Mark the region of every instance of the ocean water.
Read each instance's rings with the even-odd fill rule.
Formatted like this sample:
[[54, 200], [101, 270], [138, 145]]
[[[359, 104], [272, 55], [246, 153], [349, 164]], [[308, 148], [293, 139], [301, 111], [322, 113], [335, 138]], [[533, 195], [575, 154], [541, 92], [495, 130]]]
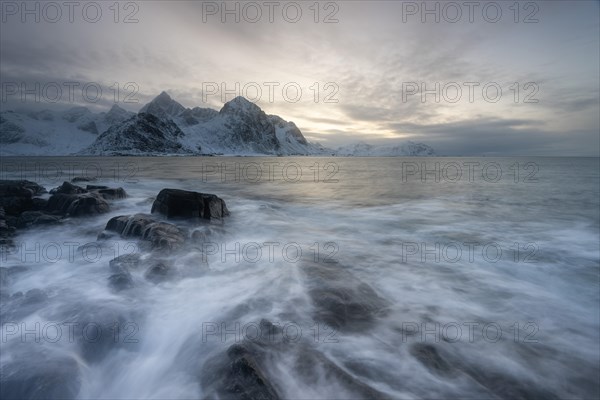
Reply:
[[[284, 342], [261, 344], [260, 369], [280, 397], [297, 399], [370, 398], [374, 392], [383, 397], [408, 399], [485, 398], [598, 398], [600, 368], [600, 202], [600, 167], [598, 158], [317, 158], [313, 157], [39, 158], [3, 158], [0, 179], [30, 179], [50, 189], [78, 175], [96, 179], [93, 184], [123, 187], [130, 197], [112, 201], [110, 214], [65, 220], [62, 224], [19, 231], [14, 249], [2, 252], [2, 268], [27, 267], [7, 278], [1, 308], [1, 379], [13, 389], [34, 398], [131, 399], [184, 399], [217, 397], [213, 389], [222, 376], [215, 364], [233, 345], [256, 341], [264, 319], [282, 328]], [[225, 200], [232, 215], [217, 223], [193, 225], [184, 221], [174, 223], [205, 233], [206, 239], [176, 252], [149, 252], [137, 242], [127, 239], [96, 240], [112, 216], [150, 212], [153, 199], [162, 188], [177, 188], [216, 194]], [[133, 272], [134, 288], [117, 292], [108, 287], [109, 261], [119, 254], [141, 253], [145, 264], [166, 259], [178, 273], [172, 278], [156, 284], [144, 278], [144, 269]]]

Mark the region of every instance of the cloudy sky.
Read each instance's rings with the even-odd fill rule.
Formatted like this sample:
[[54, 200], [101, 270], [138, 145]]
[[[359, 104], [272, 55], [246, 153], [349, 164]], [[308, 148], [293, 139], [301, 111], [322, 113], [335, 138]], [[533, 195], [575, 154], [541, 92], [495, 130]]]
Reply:
[[[386, 143], [409, 140], [427, 143], [445, 155], [599, 155], [600, 81], [599, 58], [599, 1], [484, 2], [339, 1], [335, 2], [237, 2], [149, 1], [127, 2], [77, 2], [71, 7], [63, 3], [2, 1], [0, 34], [0, 79], [2, 83], [2, 110], [28, 107], [47, 108], [84, 105], [101, 111], [116, 102], [133, 112], [164, 90], [183, 105], [218, 108], [238, 94], [251, 98], [269, 114], [277, 114], [296, 123], [308, 139], [332, 147], [353, 142]], [[22, 85], [36, 95], [14, 94]], [[97, 86], [104, 90], [95, 98]], [[57, 97], [56, 86], [63, 88]]]

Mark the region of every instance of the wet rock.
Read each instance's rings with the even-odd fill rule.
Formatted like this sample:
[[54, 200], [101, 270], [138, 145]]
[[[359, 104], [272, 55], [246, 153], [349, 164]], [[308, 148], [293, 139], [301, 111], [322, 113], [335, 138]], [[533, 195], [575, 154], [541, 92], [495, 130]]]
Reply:
[[242, 343], [232, 345], [224, 354], [220, 354], [207, 361], [201, 370], [201, 383], [209, 398], [215, 396], [221, 398], [245, 400], [250, 399], [257, 399], [272, 400], [281, 398], [275, 387], [270, 381], [264, 367], [266, 353], [261, 350], [261, 345], [268, 343], [268, 335], [278, 333], [276, 327], [264, 319], [261, 323], [261, 341], [254, 343], [246, 340]]
[[103, 198], [107, 200], [122, 199], [128, 197], [124, 189], [119, 187], [120, 188], [97, 187], [96, 185], [96, 189], [89, 189], [89, 188], [94, 186], [89, 185], [86, 187], [91, 191], [100, 194]]
[[109, 286], [116, 291], [124, 290], [130, 288], [134, 286], [133, 279], [129, 272], [118, 272], [120, 273], [113, 274], [108, 278]]
[[[0, 207], [0, 251], [5, 251], [4, 247], [12, 245], [12, 237], [14, 233], [14, 226], [10, 226], [7, 222], [6, 218], [6, 214], [3, 207]], [[2, 256], [0, 253], [0, 257]]]
[[165, 262], [157, 262], [148, 269], [145, 274], [145, 278], [149, 281], [156, 284], [169, 280], [175, 276], [175, 271], [172, 266]]
[[32, 199], [33, 206], [32, 210], [35, 211], [42, 211], [46, 209], [48, 200], [47, 199], [37, 198], [37, 197]]
[[343, 331], [360, 331], [370, 328], [375, 321], [376, 317], [385, 314], [388, 302], [377, 294], [372, 287], [356, 278], [341, 266], [337, 264], [306, 264], [302, 269], [307, 278], [309, 288], [308, 292], [315, 308], [314, 319], [326, 324], [333, 328]]
[[49, 200], [45, 211], [52, 213], [56, 213], [75, 217], [80, 216], [95, 215], [105, 213], [109, 211], [109, 206], [105, 199], [98, 194], [94, 193], [68, 194], [59, 193], [53, 195]]
[[224, 352], [213, 356], [202, 366], [200, 375], [202, 388], [208, 393], [207, 397], [238, 399], [279, 399], [284, 394], [275, 372], [269, 370], [281, 357], [294, 360], [294, 374], [299, 383], [308, 387], [329, 382], [333, 385], [344, 388], [346, 392], [342, 398], [379, 399], [387, 397], [385, 395], [346, 372], [332, 361], [304, 341], [291, 340], [281, 327], [263, 319], [258, 326], [258, 334], [254, 333], [240, 342], [232, 345]]
[[0, 267], [0, 287], [4, 287], [12, 281], [14, 276], [25, 272], [29, 270], [29, 268], [22, 266], [16, 266], [12, 267]]
[[410, 348], [410, 353], [429, 370], [436, 375], [445, 376], [455, 376], [457, 372], [445, 358], [441, 356], [437, 349], [433, 345], [424, 343], [416, 343]]
[[151, 214], [158, 213], [164, 215], [168, 218], [175, 218], [179, 217], [184, 218], [219, 219], [229, 215], [225, 202], [214, 194], [206, 194], [195, 192], [176, 189], [162, 189], [153, 204]]
[[17, 292], [12, 294], [9, 300], [0, 304], [0, 320], [5, 321], [17, 321], [22, 319], [35, 312], [37, 312], [48, 304], [48, 295], [41, 289], [31, 289], [24, 294], [21, 292]]
[[139, 318], [134, 310], [130, 310], [127, 305], [122, 306], [106, 301], [99, 304], [91, 303], [83, 299], [65, 307], [67, 308], [52, 309], [47, 315], [51, 320], [62, 321], [63, 325], [73, 327], [71, 332], [73, 336], [67, 339], [71, 342], [76, 343], [79, 349], [79, 354], [85, 362], [93, 363], [102, 361], [115, 350], [132, 350], [137, 349], [139, 338]]
[[109, 267], [112, 271], [116, 273], [129, 272], [132, 270], [136, 270], [140, 266], [141, 260], [141, 256], [136, 253], [131, 254], [127, 254], [119, 256], [115, 258], [109, 262]]
[[41, 225], [45, 225], [56, 224], [60, 222], [62, 218], [60, 216], [52, 215], [47, 214], [41, 211], [25, 211], [18, 217], [17, 227], [21, 228], [25, 228], [33, 226]]
[[35, 346], [35, 352], [31, 349], [23, 351], [2, 366], [0, 373], [0, 398], [8, 400], [39, 399], [73, 399], [77, 397], [81, 384], [80, 370], [79, 365], [74, 358], [60, 355], [51, 355], [46, 351], [40, 351], [40, 346]]
[[45, 193], [46, 189], [34, 182], [23, 180], [19, 181], [15, 180], [0, 180], [0, 206], [4, 209], [6, 216], [17, 216], [22, 212], [32, 210], [34, 206], [33, 197]]
[[126, 238], [136, 238], [148, 241], [152, 244], [152, 248], [157, 249], [173, 250], [182, 246], [186, 238], [186, 233], [175, 225], [165, 222], [155, 220], [151, 216], [143, 214], [136, 214], [132, 216], [117, 216], [108, 221], [105, 230], [115, 232]]
[[458, 360], [457, 364], [460, 369], [488, 390], [497, 398], [508, 400], [557, 400], [560, 398], [548, 390], [526, 379], [519, 379], [498, 371], [488, 368], [482, 368], [481, 366], [467, 365]]
[[319, 352], [304, 346], [297, 351], [297, 356], [295, 364], [295, 368], [303, 381], [308, 385], [313, 385], [322, 382], [335, 382], [346, 390], [344, 398], [363, 399], [385, 399], [390, 397], [363, 382], [357, 378], [345, 371], [335, 363]]
[[65, 181], [62, 185], [58, 187], [51, 190], [49, 194], [76, 194], [87, 193], [87, 190], [79, 186], [70, 183]]

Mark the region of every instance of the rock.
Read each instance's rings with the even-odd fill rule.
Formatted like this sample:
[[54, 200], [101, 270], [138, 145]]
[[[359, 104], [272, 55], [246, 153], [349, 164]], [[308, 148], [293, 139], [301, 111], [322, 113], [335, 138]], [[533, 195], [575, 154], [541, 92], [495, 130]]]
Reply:
[[32, 210], [35, 211], [42, 211], [46, 209], [48, 200], [47, 199], [37, 198], [32, 198], [33, 206]]
[[87, 193], [87, 190], [79, 186], [71, 184], [71, 183], [65, 181], [62, 185], [58, 187], [51, 190], [49, 194], [74, 194]]
[[[0, 207], [0, 247], [8, 246], [12, 245], [12, 241], [11, 237], [13, 236], [15, 230], [13, 226], [9, 226], [6, 220], [6, 214], [3, 207]], [[3, 247], [0, 250], [4, 251]], [[0, 254], [0, 257], [2, 257], [2, 254]]]
[[2, 367], [0, 374], [0, 398], [8, 400], [37, 399], [75, 399], [78, 395], [81, 384], [80, 368], [75, 358], [59, 355], [51, 355], [40, 346], [31, 346], [18, 352], [18, 356], [9, 357]]
[[[94, 189], [90, 189], [94, 191], [92, 192], [99, 193], [104, 199], [108, 200], [121, 199], [128, 197], [124, 189], [119, 187], [120, 188], [115, 188], [101, 187], [103, 188]], [[90, 186], [92, 185], [88, 185], [88, 189]]]
[[125, 271], [114, 274], [108, 277], [109, 285], [110, 287], [117, 291], [125, 290], [134, 286], [132, 277], [130, 273]]
[[106, 231], [113, 231], [126, 238], [136, 238], [149, 241], [154, 249], [161, 249], [172, 250], [181, 247], [185, 241], [186, 235], [184, 231], [172, 224], [165, 222], [155, 220], [151, 216], [143, 214], [136, 214], [132, 216], [118, 216], [109, 220], [105, 228]]
[[308, 278], [309, 294], [315, 308], [315, 320], [326, 324], [335, 329], [342, 331], [358, 331], [370, 328], [376, 317], [385, 313], [388, 302], [382, 298], [367, 284], [359, 280], [341, 266], [336, 264], [319, 264], [314, 263], [304, 265], [302, 270]]
[[90, 191], [95, 190], [103, 189], [107, 189], [110, 187], [103, 185], [86, 185], [86, 190]]
[[451, 364], [443, 357], [440, 354], [434, 345], [423, 343], [416, 343], [411, 347], [410, 352], [414, 357], [433, 373], [440, 376], [455, 376], [457, 371], [453, 369]]
[[146, 271], [145, 276], [146, 279], [156, 284], [157, 284], [170, 279], [175, 276], [175, 271], [171, 266], [164, 262], [158, 262], [152, 266]]
[[[208, 394], [207, 398], [215, 397], [240, 400], [253, 399], [275, 400], [281, 398], [276, 389], [271, 383], [264, 367], [264, 360], [265, 352], [257, 345], [245, 339], [242, 343], [231, 345], [224, 354], [220, 354], [207, 361], [203, 367], [200, 375], [203, 388]], [[262, 342], [267, 343], [269, 332], [276, 335], [275, 328], [270, 322], [263, 320], [260, 325]]]
[[18, 217], [17, 227], [22, 228], [26, 228], [31, 226], [42, 225], [56, 224], [60, 222], [61, 218], [60, 216], [50, 215], [40, 211], [25, 211]]
[[141, 262], [141, 257], [137, 252], [132, 254], [127, 254], [119, 256], [115, 258], [109, 262], [109, 267], [112, 271], [116, 273], [129, 272], [138, 268]]
[[47, 191], [42, 187], [37, 184], [37, 183], [24, 180], [19, 181], [13, 180], [0, 180], [0, 206], [4, 209], [6, 216], [18, 216], [21, 212], [31, 210], [34, 208], [33, 197], [44, 193]]
[[168, 218], [179, 217], [185, 218], [220, 219], [230, 214], [224, 201], [215, 195], [175, 189], [162, 189], [153, 204], [151, 214], [158, 213], [164, 215]]
[[109, 206], [105, 199], [97, 193], [65, 194], [59, 193], [53, 195], [48, 201], [46, 211], [59, 214], [73, 216], [80, 216], [101, 214], [109, 211]]
[[224, 352], [209, 358], [200, 370], [200, 381], [207, 398], [250, 399], [280, 399], [283, 395], [276, 373], [269, 369], [281, 359], [295, 360], [293, 371], [299, 385], [313, 386], [316, 382], [331, 382], [332, 386], [346, 389], [344, 395], [362, 399], [377, 399], [386, 398], [385, 395], [346, 372], [325, 356], [310, 346], [309, 342], [291, 339], [292, 333], [283, 334], [283, 329], [263, 318], [258, 325], [258, 331], [252, 330], [251, 336], [231, 346]]

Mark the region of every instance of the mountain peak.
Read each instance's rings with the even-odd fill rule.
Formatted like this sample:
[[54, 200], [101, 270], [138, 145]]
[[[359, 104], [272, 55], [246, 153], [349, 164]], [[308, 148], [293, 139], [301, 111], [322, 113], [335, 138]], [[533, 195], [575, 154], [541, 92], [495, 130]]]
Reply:
[[237, 113], [243, 113], [247, 112], [252, 113], [258, 113], [262, 111], [260, 107], [254, 103], [248, 100], [242, 96], [238, 96], [226, 103], [225, 103], [220, 112], [223, 113], [228, 113], [232, 112]]
[[164, 101], [171, 101], [172, 99], [169, 94], [165, 91], [162, 91], [153, 101], [159, 100]]
[[167, 92], [163, 91], [150, 102], [143, 107], [139, 112], [152, 114], [161, 118], [172, 118], [177, 116], [182, 113], [186, 109], [181, 104], [171, 98]]

